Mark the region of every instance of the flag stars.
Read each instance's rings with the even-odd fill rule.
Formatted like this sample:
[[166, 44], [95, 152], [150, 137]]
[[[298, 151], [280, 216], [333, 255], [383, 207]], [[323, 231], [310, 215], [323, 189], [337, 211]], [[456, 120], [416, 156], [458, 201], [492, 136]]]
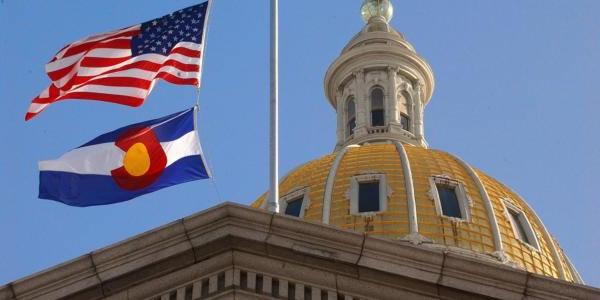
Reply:
[[151, 53], [166, 55], [181, 42], [185, 42], [200, 43], [202, 39], [201, 35], [203, 30], [203, 19], [202, 15], [206, 9], [206, 5], [198, 5], [165, 16], [142, 24], [140, 33], [132, 38], [132, 51], [134, 55], [139, 55]]

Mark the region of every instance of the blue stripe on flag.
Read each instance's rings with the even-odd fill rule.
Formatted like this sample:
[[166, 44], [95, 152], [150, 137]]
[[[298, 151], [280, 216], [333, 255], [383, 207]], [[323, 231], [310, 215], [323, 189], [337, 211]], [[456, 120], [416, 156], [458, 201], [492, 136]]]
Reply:
[[111, 176], [97, 175], [85, 175], [73, 173], [54, 171], [40, 171], [40, 177], [39, 198], [58, 201], [68, 205], [81, 207], [110, 204], [124, 201], [174, 185], [190, 181], [209, 178], [209, 176], [202, 158], [199, 154], [182, 158], [172, 164], [166, 168], [158, 179], [151, 185], [140, 190], [132, 191], [128, 191], [121, 188], [114, 181]]
[[166, 142], [175, 140], [189, 132], [194, 130], [194, 108], [193, 108], [170, 115], [156, 119], [142, 122], [126, 126], [105, 134], [101, 135], [77, 148], [80, 148], [97, 144], [108, 143], [114, 142], [122, 134], [130, 129], [135, 128], [146, 127], [158, 124], [160, 124], [152, 129], [160, 142]]

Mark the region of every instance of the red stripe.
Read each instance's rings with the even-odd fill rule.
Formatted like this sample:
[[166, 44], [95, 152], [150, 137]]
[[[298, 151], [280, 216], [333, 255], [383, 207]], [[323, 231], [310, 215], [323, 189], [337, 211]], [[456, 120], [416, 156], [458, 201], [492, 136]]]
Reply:
[[[135, 97], [101, 93], [81, 92], [75, 92], [66, 94], [58, 98], [53, 99], [44, 103], [53, 103], [61, 100], [72, 99], [91, 100], [95, 100], [104, 102], [115, 103], [133, 107], [137, 107], [144, 103], [144, 99]], [[38, 115], [40, 113], [31, 113], [27, 112], [25, 117], [25, 121], [27, 121]], [[36, 98], [33, 103], [43, 103], [36, 101], [40, 98]]]
[[180, 78], [170, 73], [165, 72], [161, 72], [157, 74], [156, 78], [161, 78], [168, 82], [173, 84], [184, 85], [198, 85], [198, 79], [196, 78]]
[[91, 80], [77, 87], [78, 88], [92, 84], [97, 85], [109, 86], [124, 87], [129, 87], [145, 89], [150, 89], [152, 81], [137, 78], [127, 77], [105, 77], [107, 78], [102, 78]]
[[201, 52], [197, 50], [193, 50], [189, 48], [183, 47], [176, 47], [171, 50], [170, 54], [181, 54], [190, 57], [199, 58], [201, 54]]
[[189, 72], [199, 72], [199, 65], [195, 64], [185, 64], [175, 60], [168, 60], [162, 65], [165, 66], [171, 66], [176, 68], [182, 71]]
[[65, 76], [75, 68], [76, 64], [76, 63], [64, 68], [51, 72], [47, 72], [48, 77], [53, 81], [59, 80]]
[[109, 67], [126, 61], [131, 59], [130, 55], [129, 57], [110, 58], [88, 57], [84, 57], [81, 61], [81, 67], [93, 67], [100, 68]]
[[102, 93], [86, 92], [75, 92], [71, 93], [68, 93], [56, 99], [56, 101], [60, 100], [69, 99], [74, 99], [95, 100], [100, 101], [120, 104], [128, 106], [137, 107], [143, 104], [144, 99], [130, 96], [119, 95]]

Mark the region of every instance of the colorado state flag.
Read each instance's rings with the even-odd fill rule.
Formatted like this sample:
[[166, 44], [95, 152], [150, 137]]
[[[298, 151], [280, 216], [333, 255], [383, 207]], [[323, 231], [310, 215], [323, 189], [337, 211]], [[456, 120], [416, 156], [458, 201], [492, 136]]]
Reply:
[[59, 201], [68, 205], [81, 207], [108, 204], [125, 201], [166, 187], [190, 181], [209, 178], [210, 174], [206, 166], [195, 127], [195, 107], [187, 110], [161, 118], [127, 126], [102, 135], [54, 160], [39, 162], [40, 176], [39, 198]]

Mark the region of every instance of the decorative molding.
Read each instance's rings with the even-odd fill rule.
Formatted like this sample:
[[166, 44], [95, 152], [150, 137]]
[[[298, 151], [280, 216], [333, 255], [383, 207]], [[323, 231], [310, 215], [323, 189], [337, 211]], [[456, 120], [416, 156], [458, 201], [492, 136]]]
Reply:
[[406, 193], [407, 203], [409, 222], [409, 235], [418, 234], [419, 230], [418, 225], [418, 221], [416, 205], [416, 199], [414, 190], [414, 186], [412, 173], [409, 159], [405, 149], [402, 143], [395, 141], [394, 143], [398, 153], [399, 154], [402, 167]]
[[[480, 177], [478, 175], [473, 168], [464, 161], [457, 156], [453, 156], [459, 164], [461, 164], [465, 170], [469, 175], [477, 187], [480, 195], [482, 199], [490, 225], [493, 237], [495, 252], [500, 253], [504, 253], [504, 248], [502, 242], [502, 238], [500, 232], [493, 205], [491, 200]], [[499, 259], [503, 256], [501, 255]]]
[[330, 218], [331, 206], [333, 191], [333, 186], [335, 182], [335, 178], [340, 164], [347, 151], [351, 148], [361, 147], [357, 145], [349, 145], [338, 151], [330, 170], [326, 180], [324, 192], [323, 205], [322, 222], [325, 224], [329, 224]]

